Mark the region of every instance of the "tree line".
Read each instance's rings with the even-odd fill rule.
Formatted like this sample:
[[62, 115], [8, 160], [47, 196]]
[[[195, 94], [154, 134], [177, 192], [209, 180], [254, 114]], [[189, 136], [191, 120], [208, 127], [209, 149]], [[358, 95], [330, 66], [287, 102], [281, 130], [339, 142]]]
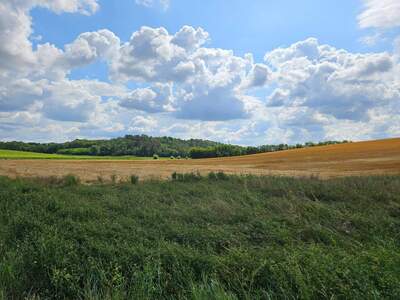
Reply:
[[304, 144], [290, 145], [286, 144], [272, 145], [264, 145], [256, 147], [251, 146], [247, 147], [220, 143], [207, 140], [195, 139], [185, 140], [169, 137], [152, 137], [145, 135], [127, 135], [123, 137], [106, 140], [95, 140], [77, 139], [73, 141], [62, 143], [28, 143], [15, 141], [9, 142], [0, 142], [0, 149], [24, 151], [53, 154], [81, 155], [100, 156], [134, 156], [149, 157], [153, 156], [166, 157], [189, 157], [194, 159], [236, 156], [278, 151], [300, 148], [326, 145], [342, 143], [346, 143], [349, 141], [327, 141], [318, 143], [308, 142]]
[[220, 144], [212, 141], [197, 139], [184, 140], [170, 137], [152, 137], [145, 135], [128, 135], [119, 138], [115, 138], [108, 140], [95, 140], [77, 139], [73, 141], [62, 143], [28, 143], [16, 141], [6, 142], [0, 142], [0, 149], [23, 151], [52, 154], [84, 155], [101, 156], [133, 156], [150, 157], [156, 154], [161, 157], [168, 157], [175, 156], [188, 157], [191, 149], [197, 147], [201, 148], [214, 147]]

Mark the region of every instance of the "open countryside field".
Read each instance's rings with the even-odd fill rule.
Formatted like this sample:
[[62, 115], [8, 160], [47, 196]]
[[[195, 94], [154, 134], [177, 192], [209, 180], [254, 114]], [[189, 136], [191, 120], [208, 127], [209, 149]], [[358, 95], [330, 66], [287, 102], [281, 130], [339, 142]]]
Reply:
[[[85, 155], [73, 155], [53, 154], [39, 153], [22, 151], [6, 150], [0, 150], [0, 160], [9, 159], [52, 159], [67, 160], [98, 160], [100, 157]], [[149, 160], [153, 158], [148, 157], [126, 156], [102, 156], [101, 159], [104, 160]]]
[[162, 161], [146, 160], [128, 160], [123, 157], [110, 159], [106, 157], [86, 159], [86, 156], [79, 160], [75, 156], [70, 159], [50, 159], [46, 160], [34, 159], [14, 159], [0, 160], [0, 175], [12, 177], [34, 177], [63, 176], [69, 174], [73, 174], [80, 177], [82, 181], [87, 182], [95, 181], [100, 177], [107, 181], [113, 174], [122, 181], [133, 175], [138, 175], [141, 179], [158, 178], [169, 178], [173, 172], [187, 173], [192, 172], [198, 172], [205, 174], [214, 171], [222, 171], [229, 174], [280, 175], [295, 176], [318, 176], [322, 178], [327, 178], [357, 175], [400, 174], [400, 138], [392, 139], [324, 146], [236, 157], [194, 160], [166, 160]]

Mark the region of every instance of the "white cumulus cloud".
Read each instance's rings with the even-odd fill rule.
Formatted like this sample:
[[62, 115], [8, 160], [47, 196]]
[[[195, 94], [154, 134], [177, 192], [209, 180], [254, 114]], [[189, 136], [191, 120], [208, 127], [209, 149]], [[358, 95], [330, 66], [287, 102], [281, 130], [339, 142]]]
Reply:
[[400, 26], [400, 1], [396, 0], [364, 0], [365, 9], [358, 17], [359, 24], [361, 28], [377, 28], [384, 29], [389, 28], [396, 27]]

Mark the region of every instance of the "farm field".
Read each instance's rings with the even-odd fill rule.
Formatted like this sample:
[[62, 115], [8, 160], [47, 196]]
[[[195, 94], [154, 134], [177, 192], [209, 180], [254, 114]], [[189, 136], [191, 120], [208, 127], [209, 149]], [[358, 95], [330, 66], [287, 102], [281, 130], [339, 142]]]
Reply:
[[55, 160], [53, 159], [64, 160], [100, 160], [98, 159], [105, 160], [149, 160], [153, 158], [148, 157], [126, 156], [104, 156], [100, 157], [85, 155], [71, 155], [55, 154], [51, 154], [31, 152], [20, 151], [8, 150], [4, 150], [0, 149], [0, 160], [11, 159], [50, 159]]
[[194, 160], [164, 160], [160, 161], [117, 158], [98, 157], [66, 159], [49, 159], [45, 160], [37, 159], [12, 159], [0, 160], [0, 175], [15, 177], [32, 177], [63, 176], [69, 174], [73, 174], [81, 178], [85, 182], [94, 182], [100, 177], [108, 181], [112, 176], [124, 181], [132, 175], [138, 175], [141, 179], [158, 178], [169, 178], [174, 171], [184, 173], [197, 172], [204, 174], [211, 172], [222, 171], [229, 174], [279, 175], [296, 176], [317, 176], [324, 178], [358, 175], [400, 174], [400, 139], [382, 140], [352, 143], [308, 148], [236, 157]]

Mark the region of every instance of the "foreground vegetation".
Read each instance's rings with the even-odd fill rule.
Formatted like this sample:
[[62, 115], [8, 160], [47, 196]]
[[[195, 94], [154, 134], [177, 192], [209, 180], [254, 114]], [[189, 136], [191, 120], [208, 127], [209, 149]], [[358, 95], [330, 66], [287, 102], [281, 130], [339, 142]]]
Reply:
[[315, 178], [301, 179], [266, 177], [234, 177], [219, 173], [204, 177], [194, 174], [174, 174], [168, 182], [153, 181], [141, 182], [133, 175], [129, 183], [80, 185], [78, 179], [72, 176], [61, 179], [12, 180], [0, 177], [0, 299], [66, 299], [322, 299], [400, 299], [400, 177], [378, 177], [350, 178], [322, 181]]

